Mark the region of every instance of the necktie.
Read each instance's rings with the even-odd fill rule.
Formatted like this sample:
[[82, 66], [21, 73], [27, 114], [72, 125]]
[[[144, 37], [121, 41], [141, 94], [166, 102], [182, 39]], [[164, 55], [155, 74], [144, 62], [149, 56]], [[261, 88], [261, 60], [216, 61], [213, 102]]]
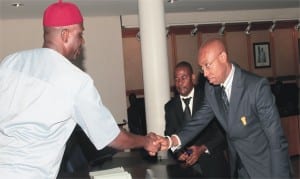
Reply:
[[227, 114], [228, 110], [229, 104], [228, 98], [226, 94], [224, 86], [221, 86], [221, 96], [223, 103], [224, 110]]
[[191, 97], [187, 98], [183, 98], [183, 100], [186, 106], [185, 107], [184, 114], [185, 120], [187, 120], [191, 119], [191, 112], [189, 106], [189, 102], [190, 104]]

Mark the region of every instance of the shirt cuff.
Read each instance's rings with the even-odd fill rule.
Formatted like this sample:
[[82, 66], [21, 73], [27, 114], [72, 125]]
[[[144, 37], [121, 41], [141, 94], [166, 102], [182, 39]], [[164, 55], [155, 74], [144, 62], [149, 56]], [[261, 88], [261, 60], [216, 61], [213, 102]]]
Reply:
[[170, 149], [172, 146], [172, 141], [170, 137], [171, 136], [163, 136], [168, 139], [169, 143], [168, 149]]
[[173, 134], [173, 135], [170, 136], [173, 137], [171, 136], [175, 137], [177, 139], [178, 145], [176, 146], [171, 147], [171, 151], [173, 152], [181, 148], [181, 141], [179, 137], [177, 135]]

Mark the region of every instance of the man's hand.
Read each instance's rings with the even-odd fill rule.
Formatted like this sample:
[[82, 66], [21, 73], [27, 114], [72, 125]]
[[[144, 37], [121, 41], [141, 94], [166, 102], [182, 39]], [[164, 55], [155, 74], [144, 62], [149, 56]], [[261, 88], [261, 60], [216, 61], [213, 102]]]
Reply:
[[200, 157], [207, 149], [208, 148], [204, 145], [198, 146], [192, 145], [194, 146], [189, 147], [186, 152], [185, 152], [180, 155], [179, 154], [178, 160], [182, 161], [186, 161], [184, 162], [189, 166], [193, 165], [197, 162]]
[[[154, 156], [159, 151], [167, 151], [169, 148], [170, 142], [168, 138], [158, 135], [152, 132], [147, 135], [147, 136], [150, 142], [148, 146], [147, 144], [147, 148], [144, 148], [148, 151], [149, 155]], [[154, 146], [151, 146], [151, 142], [152, 144]]]
[[167, 137], [160, 136], [159, 141], [161, 145], [160, 151], [167, 151], [169, 149], [170, 143], [170, 142], [173, 143], [169, 140], [171, 140], [171, 138], [168, 139]]
[[146, 135], [148, 136], [145, 136], [146, 140], [146, 146], [145, 144], [144, 149], [148, 151], [149, 155], [154, 156], [155, 156], [158, 151], [160, 150], [161, 146], [160, 141], [159, 143], [160, 139], [160, 136], [152, 132], [151, 132]]
[[190, 155], [186, 152], [181, 152], [178, 156], [178, 160], [182, 161], [186, 161], [189, 156]]

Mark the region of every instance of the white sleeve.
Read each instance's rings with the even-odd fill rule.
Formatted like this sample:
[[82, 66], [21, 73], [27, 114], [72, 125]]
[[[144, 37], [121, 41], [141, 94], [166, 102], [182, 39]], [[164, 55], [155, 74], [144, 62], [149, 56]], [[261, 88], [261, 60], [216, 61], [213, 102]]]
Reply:
[[74, 116], [75, 120], [81, 127], [98, 150], [106, 146], [112, 141], [116, 138], [120, 131], [120, 130], [114, 118], [109, 110], [102, 103], [100, 95], [94, 85], [92, 79], [89, 78], [82, 86], [76, 98], [74, 106]]

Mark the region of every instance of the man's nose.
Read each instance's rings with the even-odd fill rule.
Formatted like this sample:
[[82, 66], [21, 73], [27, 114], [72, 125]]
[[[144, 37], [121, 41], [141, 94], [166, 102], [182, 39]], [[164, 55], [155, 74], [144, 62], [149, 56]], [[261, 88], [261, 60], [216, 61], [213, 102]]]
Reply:
[[203, 71], [204, 77], [207, 77], [209, 73], [208, 70], [204, 69]]
[[182, 84], [182, 80], [178, 80], [177, 82], [177, 86], [181, 86]]

